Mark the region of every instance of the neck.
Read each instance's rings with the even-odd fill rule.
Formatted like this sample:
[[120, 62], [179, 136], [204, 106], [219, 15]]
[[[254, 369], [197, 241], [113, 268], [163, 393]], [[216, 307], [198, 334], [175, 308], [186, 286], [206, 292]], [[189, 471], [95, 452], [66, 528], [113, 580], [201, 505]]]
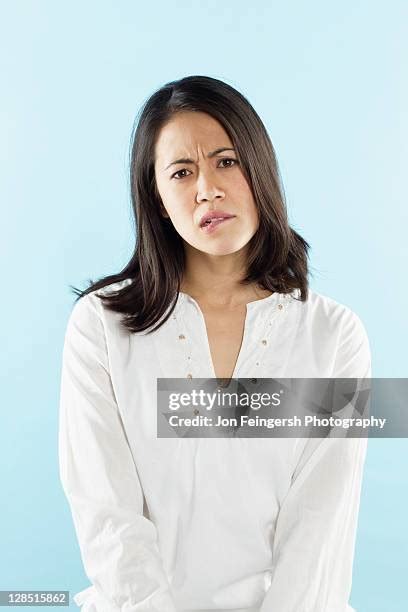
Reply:
[[255, 283], [245, 285], [241, 283], [246, 274], [244, 253], [240, 252], [227, 255], [210, 255], [197, 250], [187, 249], [186, 268], [180, 290], [189, 295], [199, 303], [212, 308], [234, 309], [247, 303], [269, 296], [271, 292], [261, 288]]

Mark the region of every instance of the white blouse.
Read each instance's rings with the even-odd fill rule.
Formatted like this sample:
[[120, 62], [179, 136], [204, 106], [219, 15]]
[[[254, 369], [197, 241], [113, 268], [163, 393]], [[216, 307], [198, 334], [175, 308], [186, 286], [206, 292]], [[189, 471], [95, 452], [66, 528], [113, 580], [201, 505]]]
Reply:
[[[59, 454], [61, 482], [70, 506], [86, 574], [92, 584], [73, 597], [83, 612], [158, 612], [227, 610], [233, 612], [344, 612], [354, 610], [348, 605], [362, 475], [367, 443], [366, 438], [157, 438], [156, 378], [215, 378], [204, 317], [195, 299], [181, 292], [173, 315], [155, 332], [130, 334], [120, 325], [120, 315], [107, 310], [93, 292], [75, 303], [68, 322], [63, 351], [60, 404]], [[248, 304], [243, 339], [233, 378], [367, 377], [371, 376], [369, 340], [360, 319], [347, 307], [310, 290], [307, 302], [297, 301], [298, 290], [288, 296], [276, 293]], [[119, 282], [102, 291], [120, 287]]]

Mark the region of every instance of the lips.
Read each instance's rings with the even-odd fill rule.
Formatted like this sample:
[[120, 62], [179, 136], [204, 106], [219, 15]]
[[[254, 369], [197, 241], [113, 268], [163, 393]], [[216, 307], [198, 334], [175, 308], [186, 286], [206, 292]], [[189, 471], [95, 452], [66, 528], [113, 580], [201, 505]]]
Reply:
[[233, 221], [236, 217], [232, 216], [227, 218], [226, 217], [217, 219], [212, 219], [211, 223], [206, 223], [201, 227], [201, 231], [206, 234], [211, 234], [217, 231], [218, 226], [223, 226], [226, 224], [232, 223]]
[[226, 212], [220, 211], [212, 211], [204, 214], [200, 221], [200, 227], [202, 228], [218, 221], [219, 221], [235, 217], [236, 216]]

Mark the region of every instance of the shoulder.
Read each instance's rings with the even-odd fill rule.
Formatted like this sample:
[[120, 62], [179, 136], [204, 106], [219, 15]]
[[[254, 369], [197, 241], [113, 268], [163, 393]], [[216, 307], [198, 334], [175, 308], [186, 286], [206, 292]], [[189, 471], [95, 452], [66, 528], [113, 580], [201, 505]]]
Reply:
[[121, 290], [133, 282], [130, 278], [125, 280], [109, 284], [102, 288], [91, 291], [79, 299], [75, 304], [72, 312], [76, 312], [78, 316], [86, 313], [95, 311], [102, 315], [102, 310], [106, 310], [100, 297], [106, 297]]
[[336, 356], [332, 376], [337, 378], [356, 377], [366, 377], [371, 376], [371, 354], [368, 336], [364, 324], [358, 315], [348, 306], [338, 302], [329, 297], [310, 291], [305, 307], [314, 333], [333, 340], [336, 348], [335, 352]]
[[105, 307], [99, 296], [106, 296], [123, 288], [132, 282], [129, 278], [125, 280], [109, 284], [101, 289], [92, 291], [81, 297], [74, 303], [69, 316], [67, 326], [67, 335], [71, 335], [77, 333], [86, 334], [103, 335], [107, 320], [111, 319], [119, 319], [119, 314], [109, 310]]
[[371, 358], [369, 342], [366, 330], [361, 319], [349, 306], [309, 289], [307, 299], [303, 302], [299, 300], [299, 294], [292, 295], [291, 308], [293, 314], [289, 322], [296, 330], [296, 338], [298, 346], [306, 346], [309, 352], [311, 361], [318, 364], [317, 371], [325, 371], [330, 372], [329, 376], [340, 378], [363, 378], [371, 375]]
[[316, 332], [326, 332], [333, 333], [337, 331], [351, 329], [365, 331], [363, 324], [360, 318], [350, 307], [327, 296], [309, 289], [307, 300], [303, 302], [298, 300], [298, 307], [301, 312], [301, 317], [311, 325]]
[[101, 289], [92, 292], [88, 295], [94, 295], [98, 294], [103, 295], [108, 295], [120, 291], [133, 282], [131, 278], [128, 278], [121, 281], [115, 282], [105, 286]]

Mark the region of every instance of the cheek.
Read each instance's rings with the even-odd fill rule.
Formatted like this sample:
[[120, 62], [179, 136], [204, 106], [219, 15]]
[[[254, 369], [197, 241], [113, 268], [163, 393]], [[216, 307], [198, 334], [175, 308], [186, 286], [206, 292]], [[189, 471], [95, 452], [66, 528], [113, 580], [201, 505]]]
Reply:
[[156, 182], [156, 191], [163, 204], [167, 206], [166, 201], [167, 203], [168, 198], [166, 190], [166, 186], [156, 177], [155, 184]]
[[241, 195], [244, 195], [245, 205], [248, 212], [256, 219], [258, 218], [258, 213], [254, 197], [250, 188], [244, 179], [240, 187], [240, 191]]
[[248, 197], [248, 204], [249, 214], [252, 220], [253, 223], [257, 228], [259, 224], [259, 215], [257, 207], [251, 191], [250, 190]]
[[236, 177], [234, 181], [234, 189], [244, 197], [246, 202], [250, 202], [253, 200], [253, 196], [252, 191], [245, 177], [240, 172], [237, 179]]
[[184, 233], [189, 232], [194, 225], [194, 206], [191, 202], [191, 199], [180, 193], [173, 193], [167, 193], [167, 198], [164, 202], [168, 212], [174, 224], [179, 231]]
[[170, 216], [177, 214], [178, 207], [178, 200], [175, 193], [167, 183], [157, 181], [157, 188], [160, 199]]

